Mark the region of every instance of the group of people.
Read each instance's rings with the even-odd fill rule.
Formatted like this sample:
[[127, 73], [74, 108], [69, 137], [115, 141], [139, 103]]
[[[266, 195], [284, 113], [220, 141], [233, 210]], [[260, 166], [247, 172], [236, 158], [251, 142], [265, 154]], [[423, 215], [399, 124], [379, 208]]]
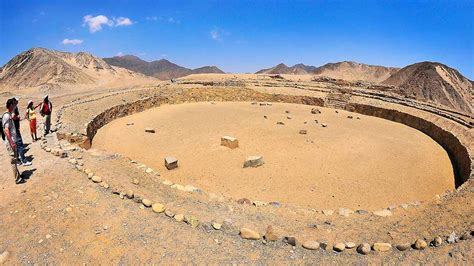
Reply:
[[[24, 166], [29, 166], [33, 164], [25, 158], [25, 149], [20, 130], [20, 124], [21, 118], [18, 106], [18, 98], [12, 98], [7, 100], [6, 105], [6, 110], [3, 114], [1, 119], [2, 131], [2, 138], [5, 144], [7, 151], [10, 156], [10, 161], [16, 184], [24, 182], [24, 176], [19, 172], [18, 167], [19, 165]], [[38, 141], [37, 132], [37, 121], [36, 110], [39, 106], [39, 111], [44, 119], [44, 136], [50, 133], [51, 121], [52, 105], [47, 95], [43, 97], [43, 102], [35, 106], [32, 100], [28, 101], [27, 108], [25, 116], [29, 123], [32, 142]]]

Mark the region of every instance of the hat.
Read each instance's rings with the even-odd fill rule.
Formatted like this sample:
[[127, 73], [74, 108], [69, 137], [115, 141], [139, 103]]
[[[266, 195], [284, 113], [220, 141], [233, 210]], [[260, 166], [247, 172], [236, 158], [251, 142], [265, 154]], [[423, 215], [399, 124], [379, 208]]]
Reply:
[[34, 102], [31, 100], [29, 100], [27, 104], [27, 106], [28, 106]]
[[47, 99], [48, 97], [48, 95], [44, 95], [43, 99]]

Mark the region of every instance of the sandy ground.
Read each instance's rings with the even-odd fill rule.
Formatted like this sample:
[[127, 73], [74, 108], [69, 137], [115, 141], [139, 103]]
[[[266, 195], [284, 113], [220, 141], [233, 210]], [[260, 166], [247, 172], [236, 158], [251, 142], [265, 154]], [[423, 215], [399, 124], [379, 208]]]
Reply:
[[[322, 114], [310, 114], [311, 106], [288, 104], [275, 104], [265, 107], [243, 103], [197, 103], [195, 104], [166, 105], [114, 121], [100, 130], [94, 139], [93, 147], [123, 154], [159, 170], [164, 178], [182, 184], [190, 184], [205, 190], [237, 199], [242, 198], [265, 201], [276, 201], [311, 208], [330, 208], [375, 209], [403, 203], [424, 200], [454, 188], [454, 179], [451, 164], [445, 151], [429, 137], [416, 130], [400, 124], [373, 117], [364, 116], [344, 111], [337, 113], [332, 109], [320, 108]], [[245, 158], [251, 155], [260, 155], [264, 157], [265, 164], [258, 168], [242, 168]], [[238, 137], [240, 148], [232, 150], [220, 145], [220, 138], [225, 135]], [[179, 159], [179, 168], [171, 171], [164, 169], [163, 158], [169, 154]], [[144, 133], [144, 127], [154, 127], [156, 134]], [[307, 129], [308, 135], [298, 134], [301, 129]], [[321, 123], [329, 124], [326, 128], [321, 127]], [[286, 125], [276, 125], [280, 120]], [[355, 119], [348, 119], [347, 115], [352, 115]], [[126, 123], [135, 123], [131, 127]]]

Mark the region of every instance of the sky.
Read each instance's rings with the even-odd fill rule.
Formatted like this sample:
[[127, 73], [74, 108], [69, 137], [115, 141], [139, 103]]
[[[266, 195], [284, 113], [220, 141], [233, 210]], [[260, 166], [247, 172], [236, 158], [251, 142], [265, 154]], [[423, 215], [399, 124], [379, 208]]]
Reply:
[[428, 1], [349, 0], [343, 1], [273, 1], [267, 0], [177, 1], [116, 0], [112, 1], [70, 0], [61, 1], [55, 0], [0, 0], [0, 65], [4, 65], [17, 54], [33, 47], [38, 47], [73, 52], [84, 51], [102, 57], [131, 54], [148, 61], [164, 58], [185, 67], [195, 68], [206, 65], [214, 65], [226, 72], [247, 73], [282, 63], [289, 65], [300, 63], [317, 66], [330, 62], [353, 61], [369, 64], [399, 67], [422, 61], [436, 61], [457, 69], [468, 78], [474, 79], [474, 0]]

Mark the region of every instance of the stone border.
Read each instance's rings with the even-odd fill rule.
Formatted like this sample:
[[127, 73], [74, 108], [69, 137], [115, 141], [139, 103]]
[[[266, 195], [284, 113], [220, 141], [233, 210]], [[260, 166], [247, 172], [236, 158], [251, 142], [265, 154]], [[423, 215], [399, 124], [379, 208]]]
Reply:
[[[474, 234], [474, 230], [463, 232], [459, 237], [454, 231], [448, 236], [435, 236], [430, 239], [418, 238], [416, 240], [396, 243], [380, 242], [371, 243], [337, 242], [333, 243], [310, 240], [300, 244], [295, 237], [276, 233], [271, 226], [268, 226], [266, 232], [262, 235], [258, 232], [243, 226], [239, 231], [238, 235], [245, 241], [258, 241], [265, 246], [269, 242], [281, 241], [285, 244], [295, 247], [301, 247], [310, 251], [322, 250], [328, 252], [341, 253], [347, 250], [355, 249], [358, 254], [367, 255], [373, 252], [377, 254], [386, 252], [395, 251], [403, 252], [411, 249], [421, 251], [429, 248], [435, 248], [443, 246], [447, 244], [454, 244], [460, 241], [469, 240], [473, 239]], [[91, 182], [100, 186], [105, 192], [109, 191], [113, 194], [124, 200], [132, 200], [139, 205], [140, 209], [149, 209], [158, 215], [164, 215], [178, 223], [183, 222], [194, 228], [202, 228], [210, 231], [220, 231], [229, 235], [236, 235], [231, 232], [233, 230], [232, 225], [218, 223], [213, 220], [209, 222], [200, 221], [196, 216], [179, 213], [175, 214], [172, 210], [167, 209], [165, 205], [135, 195], [133, 191], [120, 191], [111, 187], [107, 182], [100, 177], [95, 175], [93, 170], [84, 168], [79, 160], [72, 158], [67, 161], [79, 172], [84, 174]], [[43, 139], [41, 146], [42, 149], [60, 158], [68, 159], [68, 153], [60, 148], [52, 149], [47, 147], [47, 139]], [[74, 147], [71, 151], [77, 150]]]

